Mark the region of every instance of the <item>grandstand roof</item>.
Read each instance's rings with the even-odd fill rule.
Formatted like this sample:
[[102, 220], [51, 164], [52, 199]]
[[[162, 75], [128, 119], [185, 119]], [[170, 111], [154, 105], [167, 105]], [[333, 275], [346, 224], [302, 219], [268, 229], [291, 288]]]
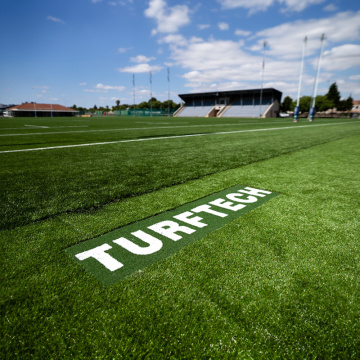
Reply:
[[[249, 89], [245, 90], [241, 90], [219, 91], [209, 92], [197, 93], [181, 94], [177, 95], [183, 100], [186, 101], [186, 99], [198, 97], [222, 97], [231, 96], [259, 94], [261, 93], [261, 89]], [[262, 91], [264, 95], [268, 93], [270, 93], [276, 97], [279, 101], [280, 102], [282, 94], [280, 91], [273, 88], [263, 88]]]
[[55, 104], [49, 104], [29, 103], [25, 103], [23, 104], [14, 106], [8, 109], [10, 111], [43, 111], [62, 112], [77, 112], [76, 110], [61, 105]]

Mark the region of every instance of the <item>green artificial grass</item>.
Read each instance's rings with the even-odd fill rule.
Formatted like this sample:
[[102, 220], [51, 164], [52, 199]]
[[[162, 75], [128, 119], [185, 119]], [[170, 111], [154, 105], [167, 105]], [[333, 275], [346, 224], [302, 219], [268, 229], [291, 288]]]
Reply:
[[[337, 121], [341, 125], [331, 125], [335, 121], [331, 120], [296, 130], [297, 126], [310, 125], [306, 123], [293, 124], [294, 129], [263, 131], [159, 140], [64, 149], [15, 153], [0, 153], [2, 165], [0, 176], [1, 185], [0, 198], [3, 205], [0, 228], [11, 228], [64, 212], [84, 210], [104, 205], [111, 202], [153, 191], [218, 172], [299, 150], [351, 135], [360, 131], [359, 122]], [[147, 130], [152, 126], [142, 123], [143, 119], [136, 118], [134, 125], [146, 127], [135, 132], [111, 131], [85, 133], [86, 139], [79, 138], [82, 134], [58, 134], [56, 144], [50, 135], [35, 135], [31, 137], [33, 147], [42, 147], [73, 144], [70, 135], [77, 137], [77, 143], [99, 142], [121, 140], [133, 137], [140, 138], [198, 133], [199, 127]], [[209, 132], [247, 130], [288, 127], [293, 127], [291, 122], [282, 123], [270, 121], [265, 125], [263, 120], [242, 120], [226, 119], [226, 123], [238, 123], [231, 126], [205, 127], [204, 120], [195, 120], [190, 126], [200, 125]], [[11, 140], [15, 143], [11, 147], [4, 145], [5, 150], [22, 148], [30, 146], [22, 136], [0, 138], [1, 142]], [[89, 130], [107, 130], [115, 127], [114, 120], [99, 119], [90, 121], [96, 123]], [[183, 119], [176, 119], [173, 125], [160, 124], [162, 127], [183, 126]], [[128, 119], [124, 124], [118, 124], [118, 128], [125, 129], [134, 126]], [[40, 129], [30, 130], [39, 134]], [[330, 126], [315, 126], [328, 123]], [[41, 129], [45, 134], [50, 129]], [[153, 127], [158, 127], [156, 120]], [[217, 125], [222, 122], [217, 120]]]
[[[136, 176], [119, 177], [119, 182], [128, 179], [129, 193], [123, 199], [97, 207], [93, 197], [88, 200], [93, 209], [65, 212], [67, 197], [74, 197], [66, 184], [72, 179], [81, 183], [75, 160], [86, 154], [76, 151], [63, 162], [60, 155], [45, 155], [54, 168], [57, 159], [60, 173], [62, 164], [73, 164], [58, 184], [56, 211], [35, 196], [33, 202], [34, 209], [31, 217], [12, 217], [1, 234], [2, 283], [1, 288], [1, 337], [0, 354], [2, 359], [113, 359], [355, 359], [360, 357], [359, 261], [360, 257], [358, 203], [360, 188], [359, 139], [359, 124], [297, 130], [287, 137], [270, 131], [260, 140], [260, 134], [229, 135], [216, 139], [205, 138], [174, 144], [170, 141], [153, 148], [154, 156], [149, 156], [148, 167], [164, 176], [156, 185], [144, 181], [140, 192]], [[109, 232], [117, 228], [166, 211], [238, 184], [282, 193], [277, 197], [168, 257], [106, 288], [71, 259], [65, 251], [73, 245]], [[28, 192], [34, 189], [36, 169], [42, 174], [41, 161], [22, 154], [23, 170], [13, 156], [13, 168], [8, 162], [3, 171], [15, 180], [22, 179], [21, 172], [30, 173]], [[172, 149], [168, 158], [175, 175], [169, 182], [159, 166], [152, 164], [152, 159], [168, 150], [167, 145]], [[90, 162], [90, 151], [83, 167], [90, 173], [89, 165], [98, 162], [106, 149], [93, 151], [94, 162]], [[21, 187], [9, 184], [14, 202], [22, 200], [17, 193]], [[101, 172], [98, 166], [98, 180], [106, 178], [110, 190], [116, 182]], [[212, 156], [196, 157], [199, 151], [213, 148]], [[83, 199], [93, 196], [90, 187], [84, 186]], [[126, 155], [134, 159], [135, 148]], [[195, 158], [186, 157], [186, 148]], [[245, 143], [254, 146], [246, 151]], [[219, 170], [230, 164], [232, 169]], [[42, 205], [49, 216], [43, 216]], [[183, 152], [178, 157], [175, 147]], [[146, 180], [156, 179], [155, 173]], [[115, 149], [108, 149], [109, 156]]]

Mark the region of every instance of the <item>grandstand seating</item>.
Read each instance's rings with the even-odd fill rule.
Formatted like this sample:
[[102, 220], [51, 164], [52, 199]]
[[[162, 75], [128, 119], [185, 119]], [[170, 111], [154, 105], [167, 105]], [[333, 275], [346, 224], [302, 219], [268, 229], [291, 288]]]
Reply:
[[210, 112], [213, 107], [213, 105], [209, 106], [187, 106], [176, 116], [179, 117], [204, 117]]
[[231, 105], [222, 115], [222, 117], [248, 117], [252, 118], [259, 117], [260, 113], [260, 110], [263, 114], [265, 112], [268, 106], [269, 105], [263, 105], [261, 108], [260, 105]]

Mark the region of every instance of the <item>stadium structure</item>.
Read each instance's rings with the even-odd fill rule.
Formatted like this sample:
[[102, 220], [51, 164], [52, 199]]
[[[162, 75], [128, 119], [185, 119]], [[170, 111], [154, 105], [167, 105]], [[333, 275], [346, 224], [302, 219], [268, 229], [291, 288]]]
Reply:
[[56, 104], [51, 104], [29, 103], [25, 103], [23, 104], [14, 106], [7, 109], [8, 116], [15, 117], [65, 117], [75, 116], [79, 112], [71, 108]]
[[266, 88], [262, 89], [241, 90], [225, 91], [221, 91], [200, 93], [180, 94], [179, 96], [183, 101], [183, 105], [174, 114], [175, 117], [237, 117], [258, 118], [277, 117], [279, 113], [282, 94], [282, 92], [272, 88]]

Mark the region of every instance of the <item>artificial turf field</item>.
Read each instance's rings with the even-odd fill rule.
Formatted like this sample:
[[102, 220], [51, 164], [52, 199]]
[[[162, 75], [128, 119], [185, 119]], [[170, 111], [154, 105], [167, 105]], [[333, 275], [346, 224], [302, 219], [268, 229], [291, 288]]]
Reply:
[[[359, 238], [360, 148], [360, 121], [349, 119], [318, 119], [312, 124], [304, 120], [294, 125], [290, 120], [274, 119], [107, 118], [25, 118], [0, 120], [1, 202], [1, 359], [10, 359], [356, 359], [360, 358], [360, 245]], [[263, 205], [230, 222], [172, 255], [110, 286], [104, 286], [65, 253], [70, 247], [129, 224], [146, 219], [236, 185], [250, 186], [281, 194]]]

